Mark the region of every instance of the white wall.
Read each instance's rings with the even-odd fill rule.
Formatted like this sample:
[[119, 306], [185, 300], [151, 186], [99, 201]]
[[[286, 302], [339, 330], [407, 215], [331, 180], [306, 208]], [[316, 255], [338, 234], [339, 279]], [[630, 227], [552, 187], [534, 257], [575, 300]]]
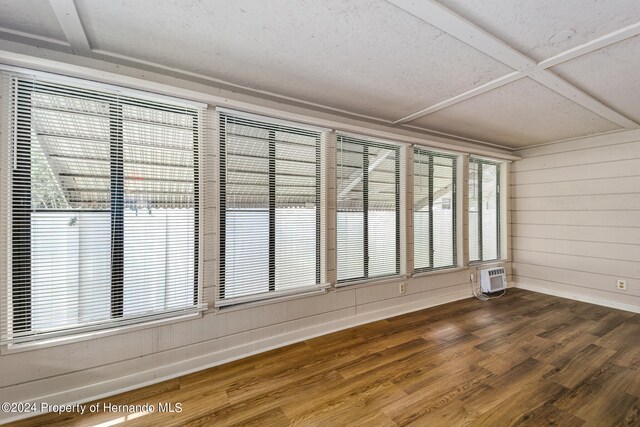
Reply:
[[[335, 289], [323, 294], [224, 309], [217, 312], [211, 309], [200, 317], [178, 322], [162, 323], [95, 335], [89, 339], [52, 346], [0, 354], [0, 401], [45, 401], [49, 403], [64, 403], [90, 400], [218, 364], [278, 346], [363, 323], [460, 299], [470, 297], [469, 269], [464, 268], [450, 272], [426, 275], [406, 280], [408, 293], [400, 295], [397, 288], [401, 279]], [[214, 298], [217, 246], [216, 226], [218, 218], [215, 168], [211, 167], [202, 172], [202, 196], [201, 214], [204, 299], [211, 304]], [[216, 92], [214, 88], [139, 71], [144, 81], [126, 78], [127, 84], [143, 87], [145, 82], [155, 80], [166, 84], [168, 80], [192, 94]], [[407, 269], [412, 267], [412, 217], [409, 203], [406, 216], [400, 224], [406, 224], [406, 239]], [[0, 176], [7, 176], [6, 129], [0, 128], [4, 148], [0, 149]], [[214, 144], [206, 144], [202, 159], [210, 165], [218, 163]], [[326, 226], [329, 233], [336, 233], [335, 219], [328, 214], [335, 211], [335, 200], [327, 213]], [[354, 129], [382, 129], [380, 125], [346, 120]], [[335, 116], [294, 108], [297, 114], [317, 115], [325, 120], [340, 120]], [[114, 71], [113, 67], [92, 60], [66, 57], [71, 62], [78, 61]], [[466, 186], [458, 194], [460, 211], [466, 210]], [[7, 184], [4, 180], [0, 186], [1, 200], [8, 200]], [[117, 78], [114, 74], [96, 71], [96, 78], [107, 76], [110, 82]], [[329, 277], [335, 278], [335, 263], [326, 266]], [[0, 245], [0, 259], [6, 259], [6, 245]], [[411, 196], [411, 176], [407, 180], [406, 197]], [[7, 224], [4, 209], [0, 209], [0, 220]], [[462, 223], [465, 234], [463, 249], [467, 247], [466, 231], [468, 226]], [[264, 100], [254, 99], [255, 105], [266, 105]], [[325, 251], [329, 254], [336, 254], [334, 245]], [[0, 414], [0, 422], [8, 420], [8, 414]], [[451, 148], [465, 146], [452, 141]], [[240, 96], [243, 102], [252, 101], [245, 96]], [[329, 190], [335, 192], [335, 181]], [[335, 175], [335, 167], [327, 172]], [[28, 58], [20, 57], [23, 65]], [[465, 252], [460, 258], [469, 259]], [[170, 87], [162, 85], [164, 92]], [[58, 70], [65, 66], [55, 65]]]
[[[634, 311], [640, 312], [640, 131], [634, 130], [527, 149], [517, 152], [524, 159], [513, 163], [511, 171], [511, 223], [514, 282], [520, 287]], [[615, 288], [617, 278], [627, 279], [627, 291], [620, 291]]]

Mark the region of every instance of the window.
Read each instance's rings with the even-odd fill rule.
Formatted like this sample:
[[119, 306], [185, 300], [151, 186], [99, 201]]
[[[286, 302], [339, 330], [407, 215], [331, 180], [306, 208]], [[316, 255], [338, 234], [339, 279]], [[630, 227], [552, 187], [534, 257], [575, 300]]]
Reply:
[[455, 156], [414, 148], [414, 182], [413, 186], [414, 202], [413, 212], [414, 220], [414, 271], [426, 271], [453, 267], [457, 265], [456, 224], [456, 160]]
[[337, 142], [337, 282], [343, 282], [399, 274], [400, 270], [400, 259], [399, 242], [400, 228], [399, 147], [392, 145], [338, 134]]
[[469, 162], [469, 249], [470, 261], [486, 261], [498, 259], [500, 255], [500, 164], [490, 161], [471, 158]]
[[39, 80], [33, 77], [13, 76], [4, 88], [10, 90], [11, 109], [10, 204], [10, 249], [9, 298], [2, 336], [5, 341], [20, 342], [196, 311], [198, 302], [198, 226], [199, 127], [202, 111], [190, 105], [156, 101], [103, 90]]
[[220, 113], [220, 205], [220, 237], [221, 259], [218, 297], [219, 305], [307, 290], [316, 290], [321, 280], [320, 262], [321, 242], [320, 228], [321, 212], [321, 159], [323, 136], [321, 132], [292, 125]]

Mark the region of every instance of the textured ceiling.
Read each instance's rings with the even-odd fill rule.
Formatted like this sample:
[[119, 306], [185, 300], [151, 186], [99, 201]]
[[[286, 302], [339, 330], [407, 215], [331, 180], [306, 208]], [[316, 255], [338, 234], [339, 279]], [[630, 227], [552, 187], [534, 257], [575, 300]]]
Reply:
[[516, 147], [543, 143], [549, 141], [565, 139], [581, 133], [590, 134], [599, 133], [619, 129], [616, 125], [585, 109], [530, 79], [525, 78], [510, 84], [416, 120], [413, 124], [453, 134], [485, 140], [491, 140], [501, 144]]
[[[146, 14], [144, 5], [139, 2], [128, 2], [115, 10], [109, 2], [77, 1], [78, 10], [86, 26], [89, 39], [99, 49], [216, 77], [239, 85], [325, 105], [359, 114], [391, 120], [420, 108], [425, 103], [436, 103], [511, 71], [509, 68], [408, 14], [398, 13], [394, 6], [382, 0], [359, 0], [355, 2], [333, 2], [272, 0], [263, 6], [254, 0], [228, 2], [210, 2], [166, 5], [160, 14]], [[153, 28], [159, 27], [167, 29], [159, 34]], [[436, 86], [424, 83], [433, 81], [442, 82]], [[174, 25], [176, 21], [189, 24]]]
[[562, 64], [552, 69], [556, 73], [578, 86], [609, 105], [618, 111], [636, 121], [640, 122], [640, 80], [637, 75], [640, 68], [640, 35], [603, 49], [593, 53]]
[[440, 0], [439, 2], [505, 42], [522, 53], [537, 61], [542, 60], [626, 26], [640, 21], [640, 2], [636, 0], [533, 0]]
[[[440, 0], [301, 0], [239, 1], [157, 0], [120, 1], [80, 0], [70, 1], [50, 0], [0, 0], [0, 49], [4, 38], [41, 47], [69, 49], [115, 62], [126, 61], [147, 70], [176, 72], [188, 79], [196, 75], [242, 88], [259, 96], [268, 95], [318, 108], [344, 112], [380, 122], [456, 135], [514, 149], [569, 138], [638, 127], [640, 84], [635, 77], [640, 61], [640, 3], [636, 0], [568, 0], [560, 2], [548, 0]], [[543, 61], [556, 55], [559, 60], [548, 66]], [[62, 41], [47, 44], [43, 38]], [[579, 49], [579, 54], [570, 54], [570, 49]]]
[[16, 0], [0, 0], [0, 27], [12, 30], [26, 33], [41, 37], [45, 37], [63, 41], [65, 37], [62, 29], [56, 18], [48, 0], [28, 0], [24, 1]]

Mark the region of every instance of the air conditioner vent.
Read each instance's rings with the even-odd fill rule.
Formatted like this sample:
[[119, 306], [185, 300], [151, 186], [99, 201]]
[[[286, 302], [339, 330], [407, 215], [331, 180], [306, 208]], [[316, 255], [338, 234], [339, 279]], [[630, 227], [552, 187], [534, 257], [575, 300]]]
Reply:
[[506, 274], [504, 267], [498, 267], [500, 268], [484, 269], [480, 271], [480, 280], [481, 288], [482, 292], [489, 293], [500, 291], [506, 289], [507, 285]]

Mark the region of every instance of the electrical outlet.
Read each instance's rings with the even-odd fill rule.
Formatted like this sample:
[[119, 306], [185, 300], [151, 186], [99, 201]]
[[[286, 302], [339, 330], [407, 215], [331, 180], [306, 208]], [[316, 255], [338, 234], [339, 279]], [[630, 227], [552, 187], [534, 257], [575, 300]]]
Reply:
[[626, 290], [626, 280], [622, 279], [618, 279], [616, 284], [616, 288], [619, 290]]
[[399, 284], [399, 293], [401, 294], [405, 294], [406, 292], [406, 284], [407, 283], [403, 282]]
[[474, 282], [474, 273], [470, 273], [470, 281], [473, 282]]

